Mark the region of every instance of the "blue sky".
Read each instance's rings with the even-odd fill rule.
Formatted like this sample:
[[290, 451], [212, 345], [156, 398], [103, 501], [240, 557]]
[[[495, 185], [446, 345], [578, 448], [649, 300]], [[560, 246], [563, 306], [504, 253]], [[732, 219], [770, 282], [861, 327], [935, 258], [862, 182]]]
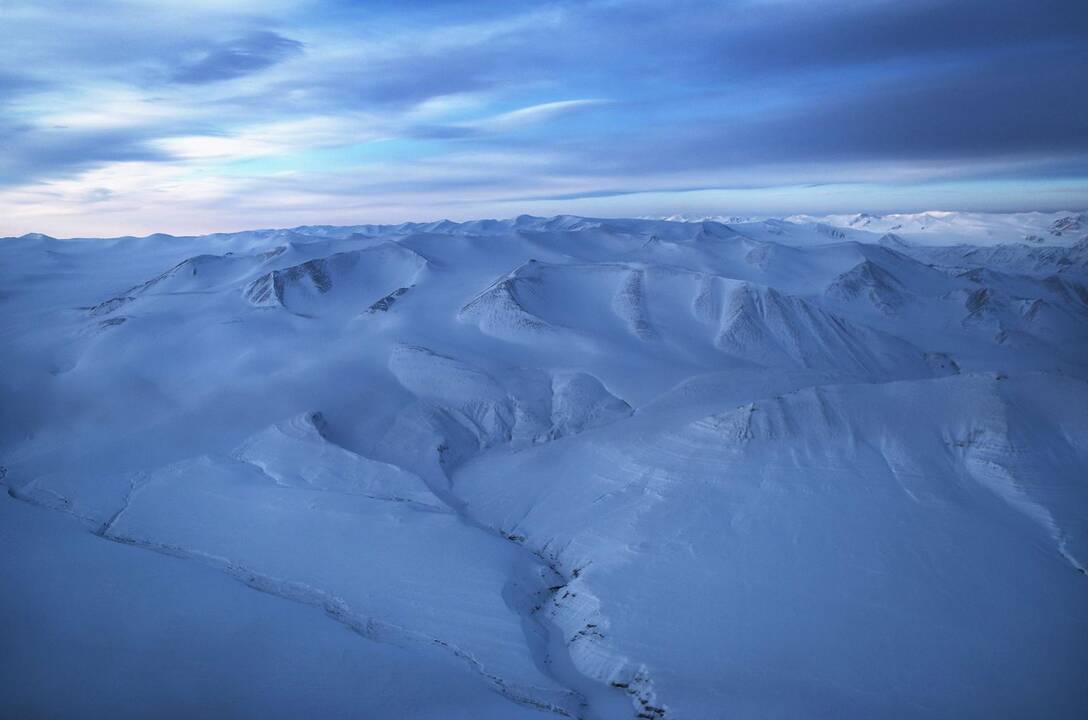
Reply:
[[367, 2], [159, 0], [0, 0], [0, 235], [36, 231], [60, 235], [206, 231], [319, 223], [383, 222], [570, 212], [589, 215], [774, 214], [858, 211], [1080, 209], [1088, 206], [1088, 3], [1081, 0], [589, 0], [578, 2], [412, 0]]

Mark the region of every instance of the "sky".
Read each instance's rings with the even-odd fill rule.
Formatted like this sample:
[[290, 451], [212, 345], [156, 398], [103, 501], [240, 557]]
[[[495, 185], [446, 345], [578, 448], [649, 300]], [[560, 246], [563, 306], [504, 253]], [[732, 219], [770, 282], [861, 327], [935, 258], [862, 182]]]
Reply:
[[60, 236], [211, 232], [317, 223], [344, 224], [568, 213], [593, 216], [744, 215], [928, 210], [1079, 210], [1088, 208], [1088, 2], [1081, 0], [617, 0], [522, 2], [518, 0], [377, 0], [373, 2], [259, 0], [0, 0], [0, 236], [39, 232]]

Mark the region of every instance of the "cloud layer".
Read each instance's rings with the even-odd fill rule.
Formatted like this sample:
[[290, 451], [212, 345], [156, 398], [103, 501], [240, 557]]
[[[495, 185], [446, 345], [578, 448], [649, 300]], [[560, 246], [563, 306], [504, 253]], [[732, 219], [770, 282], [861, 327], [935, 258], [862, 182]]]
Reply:
[[941, 197], [983, 210], [1088, 206], [1088, 5], [1078, 0], [919, 0], [907, 3], [884, 0], [591, 0], [587, 2], [235, 2], [104, 0], [94, 3], [8, 0], [0, 59], [0, 234], [39, 230], [67, 235], [285, 225], [314, 221], [358, 222], [562, 211], [589, 213], [783, 212], [839, 209], [831, 185], [863, 210], [918, 209]]

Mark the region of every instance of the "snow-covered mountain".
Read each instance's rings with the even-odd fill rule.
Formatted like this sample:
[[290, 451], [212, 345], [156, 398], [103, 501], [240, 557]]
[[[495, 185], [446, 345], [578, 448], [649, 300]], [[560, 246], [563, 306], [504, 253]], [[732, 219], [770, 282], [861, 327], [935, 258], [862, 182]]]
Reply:
[[1082, 238], [1088, 230], [1088, 215], [1084, 212], [1059, 212], [1053, 213], [1031, 212], [1002, 214], [929, 211], [918, 213], [877, 215], [866, 213], [817, 217], [804, 215], [790, 216], [787, 220], [804, 224], [820, 223], [845, 230], [852, 229], [878, 233], [890, 233], [919, 245], [937, 245], [965, 243], [984, 245], [1020, 242], [1039, 245], [1053, 243], [1068, 245]]
[[0, 240], [0, 468], [6, 637], [0, 652], [0, 716], [83, 716], [89, 706], [115, 717], [145, 717], [166, 706], [231, 717], [688, 719], [1083, 717], [1088, 701], [1088, 223], [1085, 213], [930, 214], [671, 220], [558, 217], [265, 230], [198, 236], [61, 240], [38, 234]]

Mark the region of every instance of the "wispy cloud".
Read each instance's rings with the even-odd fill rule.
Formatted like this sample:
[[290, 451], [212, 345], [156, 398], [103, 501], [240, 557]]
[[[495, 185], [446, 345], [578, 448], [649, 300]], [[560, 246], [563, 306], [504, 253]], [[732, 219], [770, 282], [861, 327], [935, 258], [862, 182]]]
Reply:
[[575, 99], [542, 103], [483, 118], [465, 125], [487, 131], [498, 131], [511, 130], [546, 122], [552, 119], [580, 110], [595, 106], [607, 104], [608, 100], [600, 99]]
[[202, 52], [196, 59], [182, 64], [170, 75], [173, 81], [183, 83], [206, 83], [232, 79], [260, 71], [302, 51], [303, 44], [270, 31], [254, 31], [240, 38], [234, 39]]

